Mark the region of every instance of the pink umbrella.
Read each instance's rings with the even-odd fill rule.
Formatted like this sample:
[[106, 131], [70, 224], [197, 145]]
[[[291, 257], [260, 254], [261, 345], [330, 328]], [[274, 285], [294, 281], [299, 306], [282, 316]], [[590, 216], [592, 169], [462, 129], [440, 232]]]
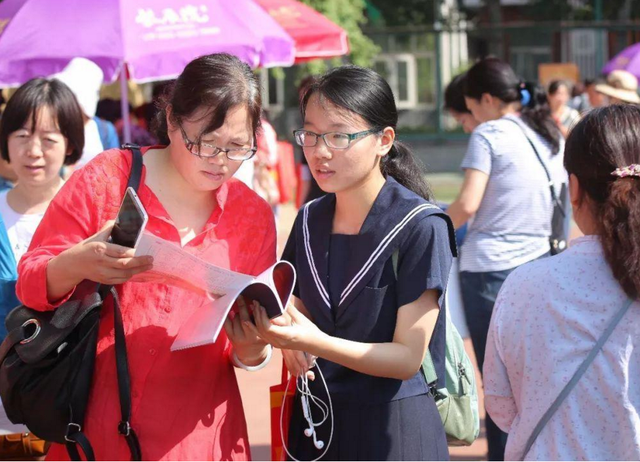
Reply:
[[[198, 56], [216, 52], [227, 52], [237, 56], [252, 66], [287, 66], [294, 63], [294, 42], [267, 13], [251, 0], [4, 0], [0, 5], [0, 86], [16, 86], [36, 76], [47, 76], [59, 72], [75, 57], [85, 57], [101, 67], [107, 81], [113, 81], [128, 68], [128, 76], [132, 81], [141, 82], [167, 79], [177, 76], [188, 62]], [[128, 120], [126, 78], [122, 78], [123, 120]], [[129, 132], [125, 126], [125, 140]]]
[[295, 41], [295, 53], [296, 63], [302, 62], [314, 59], [335, 57], [348, 54], [349, 48], [347, 37], [347, 32], [310, 7], [296, 0], [254, 0], [259, 4], [272, 16]]
[[101, 67], [108, 81], [115, 80], [126, 62], [132, 80], [138, 82], [166, 79], [177, 76], [188, 62], [200, 55], [216, 52], [228, 52], [236, 55], [254, 67], [291, 65], [293, 61], [293, 41], [272, 18], [250, 0], [4, 0], [0, 5], [0, 24], [7, 22], [0, 38], [0, 86], [20, 84], [35, 76], [50, 75], [60, 71], [73, 57], [84, 57], [93, 61]]
[[603, 68], [602, 73], [604, 74], [608, 74], [614, 70], [625, 70], [631, 73], [640, 79], [640, 43], [637, 43], [626, 48], [617, 55]]

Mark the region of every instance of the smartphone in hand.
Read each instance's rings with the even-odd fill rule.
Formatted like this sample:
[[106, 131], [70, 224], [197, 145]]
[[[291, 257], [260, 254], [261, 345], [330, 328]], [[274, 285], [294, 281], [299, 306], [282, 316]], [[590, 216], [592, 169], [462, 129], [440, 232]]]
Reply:
[[110, 235], [110, 242], [126, 247], [135, 248], [139, 241], [146, 226], [148, 220], [148, 216], [134, 189], [130, 187], [127, 187], [123, 200]]

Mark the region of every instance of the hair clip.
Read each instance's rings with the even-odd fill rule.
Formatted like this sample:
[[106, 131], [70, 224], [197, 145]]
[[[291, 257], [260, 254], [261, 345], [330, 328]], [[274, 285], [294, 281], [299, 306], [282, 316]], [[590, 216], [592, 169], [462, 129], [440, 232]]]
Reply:
[[629, 177], [632, 176], [636, 177], [640, 177], [640, 164], [632, 164], [626, 167], [622, 167], [618, 168], [611, 173], [611, 175], [621, 178]]

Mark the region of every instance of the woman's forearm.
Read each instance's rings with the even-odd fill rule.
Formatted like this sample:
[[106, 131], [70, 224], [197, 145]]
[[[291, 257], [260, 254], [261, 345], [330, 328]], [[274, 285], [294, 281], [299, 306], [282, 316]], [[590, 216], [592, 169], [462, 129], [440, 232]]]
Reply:
[[314, 355], [336, 363], [361, 373], [379, 377], [384, 377], [402, 380], [409, 380], [419, 369], [422, 362], [422, 354], [414, 351], [407, 346], [397, 342], [383, 343], [364, 343], [347, 340], [324, 334], [308, 345], [303, 350]]
[[450, 217], [452, 222], [455, 229], [462, 227], [473, 215], [460, 201], [461, 200], [456, 200], [447, 208], [446, 212]]
[[74, 270], [75, 268], [73, 262], [69, 259], [67, 251], [63, 252], [49, 260], [46, 271], [47, 289], [47, 297], [49, 302], [53, 303], [67, 295], [71, 291], [82, 281], [82, 278], [76, 275]]

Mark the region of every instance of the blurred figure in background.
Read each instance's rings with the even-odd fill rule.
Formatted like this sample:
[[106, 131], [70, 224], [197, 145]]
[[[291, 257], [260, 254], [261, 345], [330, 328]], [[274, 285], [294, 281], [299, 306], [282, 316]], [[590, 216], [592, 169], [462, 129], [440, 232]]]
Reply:
[[596, 86], [605, 83], [605, 79], [598, 78], [596, 79], [591, 79], [585, 80], [585, 92], [588, 98], [588, 105], [585, 110], [586, 111], [591, 109], [605, 106], [607, 103], [605, 96], [597, 91], [596, 90]]
[[573, 86], [571, 93], [571, 98], [569, 102], [568, 101], [568, 106], [576, 110], [580, 115], [590, 109], [590, 106], [587, 92], [586, 91], [586, 81], [584, 82], [576, 82]]
[[84, 136], [85, 142], [82, 156], [78, 161], [76, 167], [78, 168], [86, 164], [102, 151], [116, 147], [120, 145], [114, 125], [96, 117], [96, 110], [99, 98], [100, 88], [103, 82], [103, 71], [93, 62], [84, 58], [73, 58], [61, 73], [53, 75], [52, 77], [66, 84], [73, 92], [82, 110], [84, 122]]
[[[103, 99], [98, 102], [97, 109], [97, 114], [106, 121], [114, 125], [117, 132], [117, 137], [124, 141], [124, 137], [123, 133], [124, 127], [124, 123], [122, 117], [122, 109], [120, 100], [107, 99]], [[129, 107], [129, 124], [131, 137], [130, 142], [140, 146], [146, 146], [158, 144], [157, 138], [150, 133], [147, 129], [140, 125], [140, 121], [135, 114], [136, 112], [130, 104]]]
[[[17, 264], [30, 245], [33, 236], [52, 200], [64, 183], [59, 173], [63, 165], [72, 165], [80, 158], [84, 143], [84, 122], [82, 112], [72, 91], [63, 83], [54, 79], [49, 80], [40, 78], [30, 80], [19, 88], [7, 104], [4, 116], [0, 122], [0, 153], [3, 160], [9, 163], [17, 178], [17, 182], [14, 188], [0, 192], [0, 215], [4, 222], [0, 234], [2, 262], [0, 269], [0, 340], [6, 335], [5, 318], [9, 311], [19, 304], [16, 296]], [[24, 426], [11, 424], [2, 410], [0, 414], [0, 433], [23, 433], [28, 431]]]
[[11, 166], [6, 160], [0, 158], [0, 192], [9, 189], [13, 187], [18, 178]]
[[453, 78], [446, 88], [444, 94], [444, 109], [448, 111], [451, 116], [461, 125], [465, 133], [471, 133], [479, 124], [467, 107], [466, 104], [463, 91], [466, 75], [466, 73], [461, 73]]
[[280, 203], [280, 194], [277, 181], [278, 145], [277, 135], [275, 130], [269, 121], [267, 112], [263, 110], [261, 121], [261, 128], [257, 134], [257, 148], [254, 165], [253, 190], [260, 196], [271, 206], [274, 213], [277, 217], [278, 204]]
[[568, 106], [571, 94], [570, 84], [563, 80], [553, 80], [548, 87], [548, 100], [552, 117], [564, 137], [566, 138], [570, 130], [580, 119], [580, 115], [578, 111]]
[[[7, 161], [0, 159], [0, 192], [12, 188], [17, 180], [17, 176]], [[5, 102], [4, 96], [2, 91], [0, 89], [0, 123]]]
[[159, 111], [158, 104], [160, 97], [168, 90], [169, 90], [174, 82], [174, 80], [167, 80], [165, 81], [157, 82], [153, 83], [152, 98], [150, 102], [141, 105], [134, 110], [137, 120], [137, 124], [141, 127], [151, 132], [153, 122], [156, 116]]
[[638, 79], [632, 74], [623, 70], [614, 70], [607, 76], [606, 83], [602, 83], [595, 86], [595, 91], [604, 97], [605, 104], [640, 104], [640, 97], [638, 94]]
[[[566, 182], [566, 174], [562, 164], [563, 138], [552, 118], [544, 89], [537, 85], [522, 82], [507, 63], [495, 58], [487, 58], [477, 63], [468, 71], [464, 89], [466, 105], [480, 124], [472, 133], [467, 152], [462, 163], [465, 179], [459, 196], [447, 211], [457, 229], [474, 216], [460, 252], [460, 277], [465, 313], [479, 368], [483, 368], [486, 340], [493, 306], [500, 287], [510, 272], [519, 266], [548, 254], [550, 250], [551, 220], [553, 208], [547, 177], [533, 146], [545, 164], [557, 187]], [[503, 460], [506, 436], [487, 415], [486, 422], [489, 460]]]

